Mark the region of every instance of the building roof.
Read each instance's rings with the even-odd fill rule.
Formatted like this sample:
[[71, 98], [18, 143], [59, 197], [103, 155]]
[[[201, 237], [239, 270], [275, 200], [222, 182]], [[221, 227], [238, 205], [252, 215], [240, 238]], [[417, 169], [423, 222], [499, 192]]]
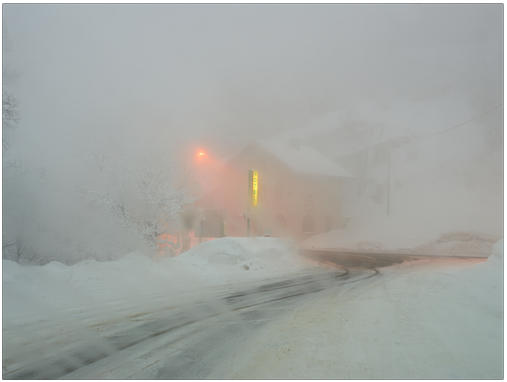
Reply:
[[345, 178], [353, 178], [354, 176], [333, 161], [316, 150], [313, 147], [300, 145], [298, 149], [293, 147], [288, 144], [266, 140], [255, 140], [255, 142], [285, 164], [295, 172], [299, 173], [321, 175]]
[[288, 131], [283, 132], [271, 138], [270, 141], [285, 142], [294, 137], [302, 139], [314, 136], [318, 134], [326, 134], [335, 131], [341, 127], [347, 119], [347, 111], [343, 109], [324, 114], [314, 117], [302, 126]]

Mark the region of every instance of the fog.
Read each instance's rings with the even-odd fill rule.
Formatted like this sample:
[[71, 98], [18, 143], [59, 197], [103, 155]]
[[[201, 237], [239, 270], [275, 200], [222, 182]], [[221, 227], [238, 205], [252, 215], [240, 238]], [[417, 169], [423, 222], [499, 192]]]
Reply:
[[[503, 377], [503, 288], [503, 163], [503, 4], [3, 4], [2, 290], [3, 304], [3, 378], [134, 379], [270, 378], [274, 376], [319, 379], [331, 378], [440, 379]], [[477, 257], [418, 260], [386, 268], [357, 256], [362, 265], [339, 269], [340, 265], [301, 256], [297, 248], [404, 254]], [[198, 238], [202, 217], [220, 217], [218, 231], [227, 229], [225, 238]], [[259, 205], [248, 212], [247, 171], [253, 168], [259, 171]], [[272, 232], [274, 237], [246, 238], [246, 215], [251, 219], [250, 237]], [[396, 367], [385, 368], [385, 355], [392, 356]], [[220, 212], [228, 209], [226, 226]], [[472, 266], [490, 256], [483, 267]]]
[[[222, 160], [234, 154], [252, 139], [267, 139], [310, 123], [316, 117], [339, 110], [362, 110], [360, 119], [372, 125], [389, 123], [363, 106], [371, 101], [382, 106], [393, 121], [399, 100], [412, 103], [418, 115], [430, 114], [427, 104], [433, 100], [434, 124], [414, 123], [409, 132], [422, 136], [450, 128], [503, 102], [503, 4], [150, 4], [106, 4], [3, 4], [3, 23], [12, 44], [12, 51], [3, 51], [4, 89], [18, 100], [19, 123], [12, 129], [3, 126], [3, 137], [11, 147], [3, 153], [3, 218], [4, 246], [12, 243], [22, 208], [36, 216], [37, 233], [51, 226], [50, 232], [77, 231], [86, 247], [86, 229], [75, 229], [76, 220], [116, 242], [134, 240], [102, 215], [99, 200], [82, 204], [75, 189], [102, 190], [104, 196], [116, 189], [127, 200], [145, 194], [143, 190], [125, 196], [122, 190], [131, 191], [127, 178], [119, 176], [119, 168], [132, 170], [133, 164], [144, 160], [144, 169], [157, 167], [174, 184], [190, 184], [194, 151], [204, 147], [209, 155]], [[484, 158], [476, 173], [483, 174], [486, 167], [496, 166], [491, 178], [479, 180], [484, 184], [495, 184], [495, 207], [501, 210], [500, 184], [501, 173], [503, 106], [481, 120], [477, 120], [467, 142], [450, 139], [445, 157], [473, 149], [474, 158]], [[339, 149], [309, 137], [308, 143], [335, 161]], [[440, 99], [453, 99], [462, 106], [449, 110]], [[192, 197], [202, 196], [202, 185], [191, 185]], [[20, 73], [15, 79], [5, 77], [5, 68]], [[34, 257], [43, 244], [40, 237], [32, 250]], [[128, 244], [137, 249], [145, 249], [141, 242]], [[61, 241], [60, 251], [67, 253], [66, 240]], [[14, 172], [11, 163], [23, 163]], [[173, 163], [171, 172], [163, 166]], [[140, 166], [138, 174], [147, 174]]]

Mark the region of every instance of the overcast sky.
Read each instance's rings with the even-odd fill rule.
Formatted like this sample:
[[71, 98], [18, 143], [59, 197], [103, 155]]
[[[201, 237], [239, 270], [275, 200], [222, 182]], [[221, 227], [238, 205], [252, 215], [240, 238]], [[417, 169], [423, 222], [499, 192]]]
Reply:
[[114, 137], [121, 148], [130, 149], [140, 144], [159, 149], [177, 146], [188, 139], [204, 142], [217, 138], [232, 145], [247, 137], [266, 137], [296, 125], [306, 118], [348, 106], [363, 99], [408, 96], [427, 86], [442, 87], [458, 92], [466, 85], [464, 79], [482, 79], [496, 85], [494, 97], [501, 98], [503, 63], [503, 4], [450, 4], [446, 5], [396, 4], [323, 4], [319, 5], [297, 4], [231, 4], [73, 5], [3, 4], [3, 18], [12, 39], [14, 51], [4, 56], [4, 61], [24, 74], [11, 88], [19, 99], [23, 119], [18, 129], [20, 142], [35, 155], [43, 157], [76, 150], [76, 146], [91, 139]]

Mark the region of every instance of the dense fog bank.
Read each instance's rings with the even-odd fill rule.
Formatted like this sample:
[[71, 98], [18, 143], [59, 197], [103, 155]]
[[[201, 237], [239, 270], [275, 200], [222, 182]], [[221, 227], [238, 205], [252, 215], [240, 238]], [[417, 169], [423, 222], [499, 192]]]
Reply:
[[[181, 217], [209, 188], [194, 160], [195, 151], [202, 148], [217, 161], [231, 156], [254, 138], [284, 142], [295, 136], [354, 173], [355, 179], [348, 187], [344, 210], [358, 228], [380, 222], [376, 215], [384, 214], [390, 186], [391, 215], [419, 222], [408, 235], [428, 228], [437, 235], [447, 231], [472, 229], [495, 235], [502, 231], [503, 129], [503, 4], [165, 4], [5, 4], [3, 11], [3, 257], [24, 264], [44, 264], [54, 259], [70, 264], [86, 258], [109, 261], [136, 249], [155, 257], [161, 245], [169, 251], [182, 243], [178, 235], [185, 230]], [[454, 130], [428, 137], [468, 121]], [[387, 181], [388, 163], [391, 172], [389, 187]]]

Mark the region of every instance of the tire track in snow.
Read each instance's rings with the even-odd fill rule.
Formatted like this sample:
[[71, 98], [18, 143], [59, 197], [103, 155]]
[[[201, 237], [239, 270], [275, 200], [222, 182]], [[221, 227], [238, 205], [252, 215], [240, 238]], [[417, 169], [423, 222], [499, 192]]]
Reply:
[[[218, 300], [229, 308], [225, 311], [217, 310], [211, 305], [215, 302], [197, 304], [179, 312], [171, 313], [170, 317], [159, 318], [116, 334], [104, 337], [103, 340], [107, 347], [115, 349], [113, 353], [105, 351], [101, 344], [87, 346], [70, 351], [55, 360], [55, 358], [37, 361], [26, 367], [4, 374], [3, 379], [54, 379], [64, 377], [68, 374], [130, 348], [134, 346], [196, 323], [212, 319], [223, 314], [248, 310], [267, 304], [285, 301], [341, 285], [360, 281], [375, 276], [379, 271], [375, 269], [373, 274], [365, 275], [361, 273], [357, 275], [351, 274], [350, 270], [342, 266], [338, 266], [340, 272], [330, 271], [323, 275], [306, 275], [270, 283], [242, 291]], [[254, 322], [263, 322], [262, 318], [251, 321]]]

